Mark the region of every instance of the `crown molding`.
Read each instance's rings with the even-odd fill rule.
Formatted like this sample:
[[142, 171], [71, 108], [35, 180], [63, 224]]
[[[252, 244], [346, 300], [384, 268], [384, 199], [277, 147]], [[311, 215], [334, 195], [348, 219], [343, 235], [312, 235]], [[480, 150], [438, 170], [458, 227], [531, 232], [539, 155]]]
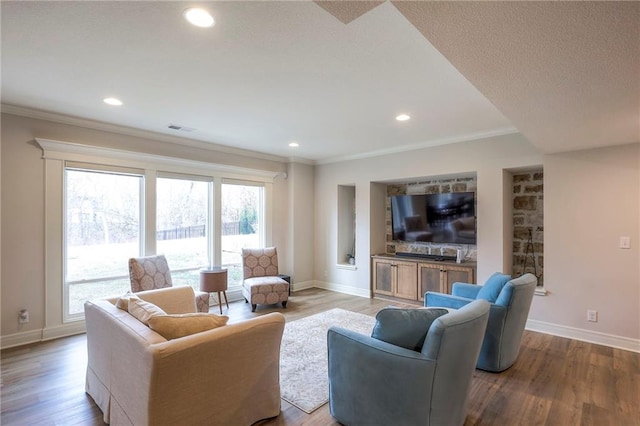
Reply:
[[286, 157], [238, 148], [195, 139], [190, 139], [168, 135], [161, 133], [124, 126], [47, 111], [8, 104], [0, 104], [0, 112], [9, 114], [86, 128], [165, 142], [185, 146], [257, 159], [285, 163], [298, 163], [310, 165], [321, 165], [380, 156], [417, 150], [425, 148], [517, 133], [517, 129], [513, 127], [502, 128], [486, 132], [480, 132], [449, 138], [436, 139], [416, 144], [390, 148], [352, 155], [326, 158], [321, 160], [313, 160], [292, 156]]
[[380, 156], [411, 151], [437, 146], [470, 141], [511, 134], [518, 133], [517, 129], [513, 127], [501, 128], [486, 132], [480, 132], [448, 138], [444, 138], [432, 140], [415, 144], [396, 147], [347, 156], [335, 157], [315, 161], [315, 165], [321, 165], [360, 159]]
[[317, 163], [316, 161], [298, 157], [296, 157], [290, 156], [292, 157], [288, 157], [288, 163], [296, 163], [310, 165], [316, 165]]
[[9, 114], [48, 121], [80, 127], [159, 141], [185, 146], [253, 158], [283, 163], [286, 163], [288, 159], [285, 157], [232, 147], [213, 143], [195, 139], [190, 139], [124, 126], [52, 112], [25, 107], [7, 104], [0, 104], [0, 112]]

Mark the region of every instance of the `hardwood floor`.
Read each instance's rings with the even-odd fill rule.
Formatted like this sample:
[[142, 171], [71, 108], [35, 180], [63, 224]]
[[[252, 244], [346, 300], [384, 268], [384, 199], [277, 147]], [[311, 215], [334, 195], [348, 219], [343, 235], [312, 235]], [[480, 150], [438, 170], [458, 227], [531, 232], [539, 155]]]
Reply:
[[[503, 373], [495, 374], [476, 370], [470, 392], [469, 405], [465, 425], [615, 425], [623, 426], [640, 425], [640, 354], [533, 332], [525, 332], [519, 359], [513, 367]], [[84, 392], [84, 379], [86, 364], [86, 340], [84, 334], [1, 351], [1, 367], [2, 373], [0, 420], [1, 425], [102, 425], [102, 413]], [[230, 303], [229, 314], [231, 323], [274, 311], [284, 312], [287, 322], [336, 307], [357, 312], [373, 315], [382, 308], [391, 304], [402, 306], [385, 300], [368, 299], [315, 289], [294, 292], [286, 310], [259, 306], [254, 314], [244, 302]], [[330, 415], [328, 403], [310, 415], [283, 401], [280, 417], [259, 422], [260, 426], [327, 425], [338, 425]]]

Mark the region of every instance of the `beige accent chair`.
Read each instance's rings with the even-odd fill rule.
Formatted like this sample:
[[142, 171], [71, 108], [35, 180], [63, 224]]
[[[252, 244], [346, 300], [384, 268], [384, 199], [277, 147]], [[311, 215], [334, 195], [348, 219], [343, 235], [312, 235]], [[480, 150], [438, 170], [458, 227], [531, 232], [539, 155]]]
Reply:
[[451, 222], [451, 229], [453, 236], [454, 241], [461, 243], [475, 243], [476, 234], [475, 229], [475, 217], [464, 217]]
[[[129, 258], [129, 272], [131, 284], [131, 291], [135, 293], [148, 290], [172, 287], [173, 285], [170, 269], [167, 261], [164, 255], [156, 255], [147, 257], [133, 258]], [[210, 296], [208, 292], [196, 291], [195, 298], [198, 312], [209, 312], [209, 302]]]
[[267, 248], [254, 248], [242, 249], [243, 271], [243, 278], [242, 291], [246, 302], [252, 304], [252, 312], [255, 312], [257, 304], [274, 304], [281, 303], [284, 309], [286, 308], [289, 292], [289, 283], [283, 279], [279, 277], [277, 251], [276, 247], [269, 247]]
[[408, 241], [422, 241], [427, 242], [432, 241], [433, 237], [433, 233], [428, 230], [428, 226], [426, 225], [422, 216], [417, 215], [415, 216], [409, 216], [405, 218], [405, 239]]
[[[116, 307], [117, 298], [85, 302], [88, 358], [86, 378], [86, 391], [102, 411], [104, 422], [118, 425], [250, 425], [262, 419], [278, 416], [280, 411], [279, 363], [281, 340], [285, 322], [282, 314], [276, 312], [171, 340], [167, 340], [126, 311]], [[177, 286], [137, 293], [137, 297], [158, 306], [168, 314], [196, 313], [193, 288], [186, 286]]]

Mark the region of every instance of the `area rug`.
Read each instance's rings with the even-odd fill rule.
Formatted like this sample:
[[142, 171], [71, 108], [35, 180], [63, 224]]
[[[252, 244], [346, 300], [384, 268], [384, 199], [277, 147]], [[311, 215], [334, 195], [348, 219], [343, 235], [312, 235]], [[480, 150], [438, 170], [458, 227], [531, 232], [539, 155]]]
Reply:
[[332, 325], [356, 331], [369, 336], [375, 323], [375, 318], [365, 315], [336, 308], [311, 316], [286, 323], [281, 346], [280, 375], [281, 398], [305, 412], [310, 413], [328, 402], [329, 398], [327, 343], [327, 331]]

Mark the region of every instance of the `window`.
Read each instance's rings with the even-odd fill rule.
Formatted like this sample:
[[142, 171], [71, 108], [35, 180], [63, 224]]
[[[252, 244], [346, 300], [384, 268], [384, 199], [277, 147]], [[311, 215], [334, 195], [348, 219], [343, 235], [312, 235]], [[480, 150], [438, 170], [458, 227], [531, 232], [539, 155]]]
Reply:
[[167, 257], [177, 286], [187, 284], [199, 288], [199, 269], [203, 266], [224, 265], [230, 267], [230, 288], [241, 283], [242, 275], [240, 249], [244, 246], [261, 246], [270, 243], [271, 200], [275, 173], [271, 171], [245, 168], [37, 138], [45, 160], [45, 243], [46, 325], [42, 333], [43, 338], [52, 338], [83, 331], [84, 301], [120, 295], [130, 289], [128, 258], [164, 253]]
[[210, 243], [212, 216], [209, 208], [212, 185], [210, 181], [193, 178], [171, 178], [159, 177], [156, 182], [157, 195], [156, 200], [156, 225], [157, 253], [165, 255], [169, 264], [174, 285], [191, 285], [195, 290], [199, 290], [199, 268], [210, 264]]
[[127, 262], [122, 260], [140, 255], [142, 240], [140, 210], [143, 179], [141, 174], [122, 173], [117, 171], [84, 169], [75, 167], [66, 167], [65, 172], [65, 244], [64, 267], [65, 319], [83, 315], [83, 303], [90, 298], [99, 298], [123, 293], [129, 289], [129, 282]]
[[264, 187], [260, 186], [241, 183], [223, 183], [221, 187], [221, 266], [228, 268], [228, 283], [230, 287], [235, 285], [239, 286], [243, 282], [241, 248], [262, 247], [264, 243]]

